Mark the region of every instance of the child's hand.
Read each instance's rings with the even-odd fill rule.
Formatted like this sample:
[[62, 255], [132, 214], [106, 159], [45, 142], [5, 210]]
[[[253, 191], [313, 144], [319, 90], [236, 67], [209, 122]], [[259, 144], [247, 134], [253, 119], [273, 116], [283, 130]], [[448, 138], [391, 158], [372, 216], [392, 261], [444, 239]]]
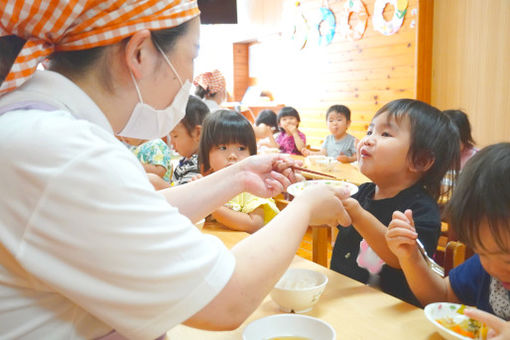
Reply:
[[309, 151], [306, 147], [301, 150], [300, 151], [303, 156], [309, 156], [311, 153], [310, 149]]
[[350, 161], [349, 157], [342, 153], [337, 157], [337, 160], [343, 163], [350, 163]]
[[191, 181], [195, 181], [200, 179], [204, 177], [202, 176], [204, 175], [198, 174], [196, 175], [195, 175], [191, 177]]
[[394, 212], [392, 218], [385, 235], [388, 246], [393, 253], [399, 258], [408, 258], [414, 255], [418, 254], [416, 244], [417, 234], [414, 227], [414, 221], [412, 217], [412, 211], [408, 209], [403, 213], [399, 211]]
[[297, 202], [305, 202], [304, 206], [311, 209], [310, 225], [319, 225], [326, 224], [334, 227], [338, 225], [347, 226], [351, 224], [351, 220], [344, 207], [341, 200], [349, 197], [350, 193], [348, 190], [334, 187], [323, 184], [318, 184], [306, 188], [299, 196], [293, 200]]
[[486, 324], [489, 329], [487, 336], [487, 339], [502, 340], [506, 339], [510, 339], [510, 323], [494, 315], [487, 312], [471, 308], [467, 308], [463, 311], [465, 315], [473, 319], [477, 320]]

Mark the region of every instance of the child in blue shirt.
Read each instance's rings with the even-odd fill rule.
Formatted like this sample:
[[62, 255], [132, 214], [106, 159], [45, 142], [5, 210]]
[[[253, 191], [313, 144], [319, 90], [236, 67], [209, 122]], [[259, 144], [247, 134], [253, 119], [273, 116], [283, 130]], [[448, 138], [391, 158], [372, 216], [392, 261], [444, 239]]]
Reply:
[[347, 131], [351, 123], [350, 117], [351, 115], [349, 108], [343, 105], [334, 105], [327, 109], [326, 118], [328, 128], [331, 134], [326, 137], [319, 152], [315, 152], [305, 149], [301, 152], [306, 156], [314, 154], [326, 155], [327, 156], [332, 157], [343, 163], [349, 163], [357, 160], [356, 146], [358, 141], [355, 137], [347, 133]]
[[[465, 310], [465, 314], [486, 323], [493, 328], [493, 332], [508, 336], [510, 331], [510, 316], [510, 143], [502, 143], [485, 147], [469, 160], [460, 175], [446, 211], [451, 226], [460, 240], [474, 251], [475, 255], [451, 271], [446, 278], [440, 277], [431, 271], [418, 251], [415, 240], [417, 236], [415, 231], [413, 211], [395, 212], [386, 234], [387, 243], [392, 252], [397, 256], [401, 267], [413, 292], [423, 305], [435, 302], [446, 301], [476, 306], [482, 311]], [[495, 314], [497, 318], [488, 314]]]

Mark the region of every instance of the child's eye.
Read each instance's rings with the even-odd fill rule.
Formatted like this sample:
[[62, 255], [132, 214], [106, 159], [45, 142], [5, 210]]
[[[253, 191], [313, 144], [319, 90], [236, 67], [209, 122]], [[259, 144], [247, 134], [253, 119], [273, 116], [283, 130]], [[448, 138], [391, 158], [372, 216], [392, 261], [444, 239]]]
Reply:
[[219, 150], [223, 150], [222, 151], [226, 150], [226, 146], [224, 145], [221, 145], [217, 146], [218, 151]]
[[384, 137], [391, 137], [391, 135], [387, 132], [383, 132], [381, 135]]
[[239, 151], [244, 151], [248, 148], [245, 146], [240, 146], [239, 149]]
[[372, 131], [370, 130], [368, 130], [366, 134], [367, 136], [372, 135]]

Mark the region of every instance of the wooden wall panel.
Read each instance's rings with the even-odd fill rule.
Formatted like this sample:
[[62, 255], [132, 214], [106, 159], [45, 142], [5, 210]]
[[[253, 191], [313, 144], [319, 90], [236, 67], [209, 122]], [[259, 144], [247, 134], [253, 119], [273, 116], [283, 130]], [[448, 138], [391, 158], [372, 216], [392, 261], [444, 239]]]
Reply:
[[[358, 138], [363, 136], [374, 113], [385, 103], [398, 98], [427, 98], [427, 86], [419, 90], [416, 79], [426, 77], [427, 70], [419, 74], [417, 63], [428, 64], [430, 73], [430, 47], [426, 49], [429, 53], [418, 56], [418, 39], [417, 24], [430, 25], [421, 32], [422, 39], [428, 38], [431, 45], [431, 30], [432, 14], [431, 7], [425, 6], [427, 18], [419, 18], [418, 0], [410, 0], [403, 24], [399, 32], [390, 36], [385, 36], [374, 30], [372, 23], [373, 8], [375, 0], [364, 0], [369, 14], [367, 29], [362, 39], [357, 41], [346, 40], [341, 37], [339, 23], [344, 1], [328, 1], [337, 19], [336, 34], [331, 45], [321, 48], [309, 40], [303, 50], [297, 50], [285, 35], [287, 28], [283, 26], [292, 22], [289, 18], [289, 12], [284, 13], [282, 9], [289, 8], [289, 1], [281, 0], [272, 0], [272, 10], [282, 10], [279, 14], [271, 13], [271, 22], [264, 22], [268, 18], [264, 13], [268, 0], [260, 0], [261, 6], [254, 6], [252, 1], [253, 15], [257, 25], [271, 26], [283, 32], [281, 36], [262, 39], [250, 46], [250, 58], [258, 58], [250, 63], [259, 63], [255, 76], [258, 84], [272, 92], [277, 102], [296, 107], [300, 113], [302, 122], [300, 129], [307, 135], [309, 144], [316, 146], [329, 134], [325, 121], [325, 113], [328, 107], [334, 104], [343, 104], [348, 106], [352, 112], [350, 132]], [[302, 0], [301, 5], [304, 14], [309, 20], [322, 4], [321, 0]], [[385, 8], [385, 17], [393, 14], [392, 5]], [[432, 0], [420, 0], [425, 1], [432, 3]]]
[[249, 85], [249, 44], [245, 43], [233, 43], [233, 79], [234, 83], [233, 92], [233, 101], [241, 101], [244, 94]]
[[441, 109], [462, 109], [467, 113], [471, 121], [473, 136], [479, 147], [510, 139], [510, 37], [510, 1], [504, 0], [481, 1], [475, 0], [442, 0], [435, 2], [434, 17], [433, 72], [432, 83], [432, 103]]

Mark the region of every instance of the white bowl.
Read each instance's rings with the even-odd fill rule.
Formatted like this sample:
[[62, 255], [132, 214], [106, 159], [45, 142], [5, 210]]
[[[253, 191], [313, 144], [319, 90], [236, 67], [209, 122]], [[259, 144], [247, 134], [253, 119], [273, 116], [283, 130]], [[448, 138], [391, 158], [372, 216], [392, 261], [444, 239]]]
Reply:
[[297, 268], [289, 268], [280, 279], [270, 293], [270, 297], [277, 303], [282, 311], [287, 312], [303, 313], [311, 310], [313, 306], [317, 303], [326, 286], [328, 279], [326, 275], [317, 271]]
[[277, 314], [256, 320], [247, 325], [243, 332], [243, 340], [254, 340], [286, 338], [290, 340], [292, 336], [313, 340], [334, 340], [336, 337], [336, 332], [329, 324], [319, 319], [304, 315], [290, 314]]
[[205, 219], [203, 219], [195, 223], [195, 226], [200, 230], [202, 230], [203, 227], [205, 222]]
[[345, 181], [327, 180], [309, 180], [307, 181], [297, 182], [291, 185], [287, 188], [287, 192], [295, 197], [301, 194], [302, 191], [309, 186], [320, 184], [324, 184], [334, 186], [341, 187], [349, 190], [351, 196], [358, 191], [358, 187], [351, 183]]
[[306, 161], [309, 165], [311, 167], [320, 170], [325, 171], [329, 171], [333, 170], [334, 166], [337, 162], [335, 158], [322, 155], [311, 155], [306, 157]]
[[435, 320], [441, 319], [447, 317], [453, 317], [455, 322], [461, 322], [466, 319], [470, 319], [468, 317], [462, 314], [457, 313], [457, 310], [462, 306], [459, 304], [444, 302], [440, 302], [438, 303], [432, 303], [427, 305], [424, 309], [424, 313], [427, 318], [437, 329], [441, 336], [448, 340], [470, 340], [471, 338], [462, 335], [453, 331], [442, 325]]

